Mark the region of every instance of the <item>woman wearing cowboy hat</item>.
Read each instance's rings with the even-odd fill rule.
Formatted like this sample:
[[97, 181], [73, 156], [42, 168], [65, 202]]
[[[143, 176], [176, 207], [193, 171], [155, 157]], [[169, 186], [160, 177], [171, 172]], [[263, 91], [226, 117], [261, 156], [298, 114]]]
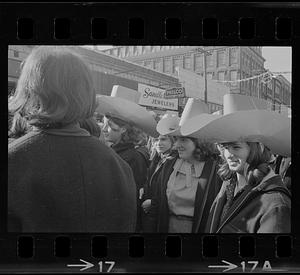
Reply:
[[211, 208], [206, 230], [210, 233], [290, 233], [290, 214], [291, 206], [290, 195], [280, 176], [275, 174], [269, 164], [271, 153], [290, 156], [290, 119], [272, 111], [267, 110], [266, 102], [262, 100], [237, 94], [229, 94], [224, 96], [224, 116], [207, 115], [190, 119], [182, 127], [182, 132], [196, 137], [200, 136], [217, 142], [223, 162], [218, 172], [223, 181], [222, 187]]
[[202, 112], [207, 111], [207, 106], [200, 101], [190, 99], [186, 105], [183, 113], [181, 119], [175, 116], [167, 116], [162, 118], [157, 126], [158, 132], [163, 135], [168, 134], [174, 136], [176, 140], [174, 147], [178, 151], [178, 156], [166, 161], [157, 180], [158, 188], [152, 199], [152, 206], [151, 210], [155, 219], [153, 220], [155, 232], [164, 233], [191, 233], [204, 232], [205, 227], [210, 207], [215, 197], [219, 190], [219, 185], [217, 184], [216, 165], [214, 158], [214, 146], [210, 143], [204, 143], [199, 139], [188, 136], [182, 136], [180, 129], [180, 125], [186, 118]]
[[112, 96], [98, 96], [97, 99], [98, 106], [96, 110], [104, 115], [104, 122], [102, 130], [104, 135], [105, 141], [117, 154], [129, 164], [133, 172], [136, 185], [137, 211], [137, 220], [136, 231], [141, 231], [141, 201], [143, 187], [146, 181], [149, 155], [143, 148], [138, 145], [142, 135], [141, 132], [142, 131], [151, 136], [157, 136], [156, 128], [156, 122], [152, 115], [147, 110], [135, 103], [123, 98], [121, 94], [112, 94]]

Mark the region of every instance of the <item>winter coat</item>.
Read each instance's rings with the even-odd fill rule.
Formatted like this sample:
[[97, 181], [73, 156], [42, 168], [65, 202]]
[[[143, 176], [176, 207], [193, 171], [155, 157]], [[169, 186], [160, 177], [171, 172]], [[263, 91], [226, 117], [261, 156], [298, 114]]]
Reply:
[[150, 163], [150, 155], [149, 151], [146, 146], [135, 146], [135, 148], [144, 158], [144, 159], [145, 162], [148, 170]]
[[147, 173], [147, 168], [148, 164], [144, 153], [138, 151], [132, 143], [119, 143], [112, 146], [112, 147], [119, 156], [128, 163], [132, 170], [134, 177], [136, 185], [136, 191], [137, 211], [136, 232], [141, 231], [142, 225], [142, 216], [141, 201], [139, 198], [139, 191], [144, 185], [146, 181]]
[[[165, 155], [163, 159], [158, 155], [160, 154], [155, 154], [149, 166], [146, 184], [145, 183], [144, 190], [143, 201], [147, 200], [148, 199], [152, 200], [153, 194], [155, 194], [158, 192], [159, 184], [158, 179], [163, 167], [167, 160], [170, 160], [176, 158], [178, 154], [177, 151], [170, 151], [170, 153], [166, 155]], [[156, 215], [153, 210], [151, 210], [152, 205], [151, 205], [149, 210], [146, 214], [143, 210], [143, 231], [146, 232], [155, 232]]]
[[[216, 168], [217, 164], [216, 161], [209, 160], [206, 161], [200, 179], [202, 180], [198, 184], [195, 200], [195, 206], [193, 220], [192, 233], [199, 233], [204, 232], [210, 208], [214, 200], [220, 189], [220, 182], [219, 178], [216, 173]], [[157, 190], [155, 194], [153, 194], [151, 212], [152, 210], [152, 216], [155, 217], [153, 220], [154, 225], [151, 227], [155, 228], [155, 232], [164, 233], [168, 233], [169, 221], [169, 212], [168, 201], [166, 193], [168, 181], [170, 176], [173, 171], [173, 167], [178, 157], [167, 160], [164, 164], [157, 180]]]
[[144, 186], [144, 193], [143, 200], [150, 199], [152, 198], [152, 194], [154, 194], [157, 187], [157, 179], [162, 169], [164, 163], [168, 160], [176, 158], [178, 155], [177, 151], [171, 151], [167, 154], [161, 159], [160, 155], [156, 153], [150, 163], [147, 174], [147, 178], [146, 182]]
[[147, 168], [148, 164], [143, 153], [139, 152], [132, 143], [119, 143], [117, 144], [112, 146], [112, 149], [124, 160], [128, 163], [131, 168], [133, 172], [135, 181], [136, 183], [137, 191], [144, 186], [145, 182], [146, 182], [147, 172]]
[[220, 191], [211, 208], [208, 222], [206, 232], [211, 233], [290, 233], [291, 229], [291, 202], [287, 188], [283, 184], [280, 176], [275, 174], [273, 176], [254, 187], [246, 186], [244, 191], [235, 199], [221, 225], [219, 222], [226, 199], [226, 195], [225, 190], [230, 181], [225, 181], [222, 186]]
[[19, 232], [134, 232], [136, 220], [136, 187], [132, 172], [128, 164], [119, 157], [114, 151], [103, 144], [96, 138], [89, 135], [70, 135], [50, 134], [44, 131], [33, 131], [9, 144], [8, 151], [8, 231]]

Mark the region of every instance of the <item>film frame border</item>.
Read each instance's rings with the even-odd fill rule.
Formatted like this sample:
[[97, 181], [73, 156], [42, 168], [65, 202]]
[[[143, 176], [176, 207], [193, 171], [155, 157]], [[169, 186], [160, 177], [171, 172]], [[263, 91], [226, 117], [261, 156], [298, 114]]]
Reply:
[[[216, 3], [143, 3], [131, 4], [130, 9], [127, 3], [108, 3], [98, 4], [67, 3], [57, 4], [43, 3], [44, 7], [40, 4], [24, 3], [20, 4], [10, 3], [2, 3], [0, 56], [4, 65], [6, 61], [8, 45], [37, 44], [78, 45], [82, 44], [159, 45], [201, 45], [278, 46], [293, 46], [292, 67], [292, 76], [298, 75], [297, 61], [300, 33], [299, 6], [292, 4], [268, 3], [245, 4], [237, 3], [217, 3], [223, 7], [216, 11]], [[228, 260], [236, 264], [244, 259], [266, 259], [269, 254], [270, 261], [288, 265], [299, 270], [299, 225], [296, 215], [298, 203], [292, 199], [292, 233], [279, 235], [267, 234], [246, 236], [237, 234], [232, 235], [180, 234], [169, 236], [165, 234], [143, 234], [142, 246], [139, 234], [32, 234], [22, 234], [6, 233], [6, 219], [1, 223], [0, 248], [0, 264], [15, 263], [51, 264], [57, 262], [78, 262], [80, 258], [96, 260], [91, 258], [92, 240], [94, 236], [104, 236], [108, 244], [107, 251], [97, 259], [118, 261], [122, 271], [131, 271], [140, 270], [145, 273], [149, 267], [159, 267], [161, 261], [165, 261], [168, 268], [176, 271], [183, 267], [187, 271], [208, 271], [208, 265], [219, 264], [221, 259]], [[248, 246], [254, 240], [255, 251], [260, 253], [253, 256], [239, 257], [239, 244], [242, 238], [248, 238], [244, 241]], [[56, 237], [62, 237], [62, 250], [69, 239], [69, 257], [63, 257], [64, 253], [68, 254], [67, 250], [62, 253], [62, 257], [55, 257], [53, 251]], [[293, 97], [293, 129], [297, 122], [297, 91], [298, 83], [297, 78], [293, 77], [292, 91]], [[18, 246], [20, 242], [33, 247], [32, 257], [18, 257]], [[288, 239], [291, 243], [290, 258], [277, 253], [278, 240], [283, 248]], [[7, 194], [7, 186], [2, 185], [1, 216], [6, 217], [7, 199], [3, 194]], [[131, 254], [128, 244], [133, 237], [137, 239], [131, 244], [144, 252], [143, 258]], [[204, 257], [203, 252], [203, 242], [218, 247], [218, 255], [209, 249], [205, 252], [214, 257]], [[98, 17], [106, 27], [97, 34], [93, 27]], [[298, 162], [299, 152], [296, 142], [293, 142], [293, 159]], [[2, 69], [2, 88], [6, 91], [6, 69]], [[293, 193], [297, 194], [298, 186], [292, 185]], [[290, 27], [286, 36], [284, 29], [286, 26]], [[3, 99], [1, 110], [6, 110]], [[7, 141], [2, 133], [3, 145]], [[169, 241], [171, 249], [164, 246]], [[1, 178], [7, 182], [3, 173]], [[166, 256], [166, 251], [170, 251], [170, 255]], [[2, 119], [7, 119], [3, 112]], [[143, 28], [139, 27], [143, 20]], [[293, 131], [293, 141], [296, 135]], [[262, 249], [267, 245], [267, 251]], [[140, 33], [144, 34], [143, 40]], [[149, 5], [145, 11], [145, 5]], [[59, 34], [56, 40], [57, 30]], [[27, 254], [26, 249], [22, 253]]]

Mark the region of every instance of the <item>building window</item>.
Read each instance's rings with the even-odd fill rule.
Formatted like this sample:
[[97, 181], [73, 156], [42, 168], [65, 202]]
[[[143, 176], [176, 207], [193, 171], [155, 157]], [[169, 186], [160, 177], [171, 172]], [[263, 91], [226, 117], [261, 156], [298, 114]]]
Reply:
[[255, 74], [259, 73], [257, 71], [258, 66], [256, 62], [254, 60], [253, 63], [253, 68], [254, 74]]
[[142, 53], [142, 47], [141, 46], [137, 46], [137, 55], [141, 55]]
[[284, 89], [282, 89], [282, 100], [284, 104], [286, 101], [286, 90]]
[[259, 88], [259, 97], [262, 98], [264, 94], [264, 89], [265, 85], [262, 83], [260, 83]]
[[145, 67], [151, 67], [151, 61], [145, 61], [144, 64]]
[[207, 73], [207, 79], [212, 80], [213, 76], [213, 73]]
[[257, 79], [254, 79], [253, 82], [253, 88], [252, 95], [257, 96]]
[[278, 111], [279, 112], [281, 108], [280, 109], [281, 106], [279, 102], [275, 102], [275, 109], [274, 107], [275, 111]]
[[249, 56], [245, 55], [244, 63], [246, 68], [248, 68], [248, 57]]
[[120, 55], [121, 53], [121, 57], [125, 57], [125, 47], [122, 47], [121, 50], [121, 51]]
[[225, 51], [218, 51], [217, 54], [217, 61], [218, 67], [226, 65], [225, 64]]
[[203, 66], [202, 67], [203, 61], [203, 57], [200, 55], [195, 55], [194, 64], [195, 71], [197, 72], [201, 70]]
[[275, 96], [276, 98], [280, 98], [280, 86], [276, 84], [275, 87]]
[[206, 58], [206, 63], [208, 67], [212, 67], [213, 65], [213, 55], [207, 55]]
[[19, 52], [17, 51], [13, 51], [14, 57], [19, 57]]
[[237, 80], [237, 71], [230, 71], [230, 80]]
[[135, 46], [130, 46], [130, 54], [133, 55], [135, 54]]
[[191, 69], [191, 57], [189, 56], [185, 56], [184, 59], [184, 68], [187, 69]]
[[113, 55], [116, 56], [118, 55], [118, 49], [116, 48], [117, 49], [113, 49]]
[[[249, 85], [249, 81], [247, 80], [244, 81], [244, 86], [245, 90], [248, 90]], [[244, 73], [244, 77], [242, 78], [247, 79], [247, 75], [248, 74]]]
[[253, 63], [251, 58], [249, 58], [249, 69], [253, 70]]
[[247, 66], [247, 55], [245, 54], [243, 54], [242, 62], [244, 66]]
[[249, 81], [249, 89], [251, 95], [252, 93], [253, 87], [252, 83], [253, 85], [253, 81], [251, 78]]
[[171, 73], [171, 60], [169, 59], [165, 59], [164, 62], [164, 72], [169, 73]]
[[229, 56], [230, 54], [230, 65], [238, 63], [237, 62], [237, 48], [231, 48], [230, 51]]
[[[237, 71], [230, 71], [230, 80], [233, 81], [237, 80]], [[231, 86], [235, 87], [236, 85], [237, 87], [237, 82], [231, 82]]]
[[225, 72], [223, 71], [219, 72], [218, 73], [218, 80], [223, 81], [225, 80]]
[[160, 61], [158, 60], [154, 60], [153, 63], [153, 69], [155, 70], [159, 70], [159, 65]]
[[137, 55], [138, 51], [137, 53], [138, 50], [138, 47], [137, 46], [133, 46], [133, 54], [136, 55]]
[[177, 72], [176, 71], [176, 67], [182, 67], [182, 63], [180, 59], [173, 59], [173, 73]]

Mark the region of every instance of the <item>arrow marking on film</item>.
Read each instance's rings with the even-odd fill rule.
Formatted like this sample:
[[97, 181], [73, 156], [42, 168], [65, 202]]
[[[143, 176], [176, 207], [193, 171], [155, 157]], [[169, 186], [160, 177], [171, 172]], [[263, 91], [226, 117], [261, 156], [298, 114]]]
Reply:
[[67, 267], [84, 267], [79, 270], [82, 271], [90, 268], [94, 266], [93, 264], [88, 262], [81, 259], [80, 260], [80, 261], [86, 263], [84, 264], [68, 264]]
[[269, 269], [271, 270], [266, 269], [268, 270], [263, 270], [263, 272], [286, 272], [289, 270], [277, 269]]
[[224, 260], [222, 260], [222, 262], [227, 264], [227, 265], [211, 266], [207, 266], [210, 268], [227, 268], [222, 272], [226, 272], [230, 270], [234, 269], [238, 267], [237, 265], [231, 263]]

